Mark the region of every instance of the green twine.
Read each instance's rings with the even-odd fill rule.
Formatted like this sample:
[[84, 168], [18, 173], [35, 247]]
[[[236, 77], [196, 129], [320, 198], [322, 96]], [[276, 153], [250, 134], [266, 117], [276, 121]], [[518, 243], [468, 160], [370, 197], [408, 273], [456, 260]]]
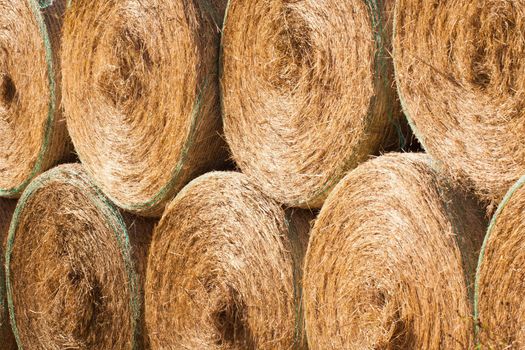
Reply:
[[[130, 291], [131, 325], [133, 332], [132, 349], [138, 349], [138, 343], [137, 339], [140, 332], [138, 325], [141, 303], [139, 293], [138, 278], [135, 272], [134, 265], [130, 255], [131, 247], [129, 238], [124, 220], [121, 214], [107, 198], [91, 183], [80, 178], [70, 177], [68, 182], [75, 186], [80, 187], [87, 185], [94, 191], [95, 195], [92, 202], [103, 214], [108, 219], [107, 222], [114, 233], [125, 264], [125, 268], [128, 276], [128, 283]], [[5, 260], [5, 274], [8, 306], [11, 324], [14, 336], [19, 350], [23, 349], [16, 321], [11, 280], [10, 265], [13, 246], [20, 218], [28, 201], [34, 193], [50, 182], [63, 171], [61, 168], [54, 168], [37, 177], [27, 188], [23, 193], [16, 207], [11, 223], [6, 247]]]
[[[488, 242], [490, 238], [498, 217], [504, 209], [512, 197], [525, 183], [525, 176], [522, 176], [509, 190], [504, 197], [502, 201], [499, 205], [489, 224], [482, 246], [478, 260], [475, 279], [474, 302], [475, 335], [479, 342], [479, 336], [481, 329], [479, 319], [479, 280], [480, 276], [479, 276]], [[481, 346], [480, 343], [476, 345], [480, 350]]]
[[38, 0], [40, 9], [45, 9], [53, 4], [54, 0]]
[[44, 139], [37, 157], [35, 164], [32, 169], [30, 174], [20, 185], [7, 189], [0, 189], [0, 197], [15, 197], [22, 192], [32, 179], [42, 171], [45, 156], [47, 155], [51, 137], [53, 132], [56, 103], [56, 95], [55, 91], [56, 87], [55, 78], [52, 47], [46, 23], [41, 9], [44, 9], [53, 4], [53, 0], [39, 0], [39, 3], [34, 0], [27, 0], [30, 6], [39, 28], [45, 48], [45, 53], [48, 75], [48, 83], [50, 94], [49, 98], [48, 113], [44, 133]]

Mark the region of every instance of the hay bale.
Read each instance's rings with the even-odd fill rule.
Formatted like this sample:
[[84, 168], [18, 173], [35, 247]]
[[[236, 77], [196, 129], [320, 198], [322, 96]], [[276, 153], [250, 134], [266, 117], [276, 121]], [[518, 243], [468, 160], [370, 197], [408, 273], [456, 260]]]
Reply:
[[65, 18], [63, 59], [64, 103], [70, 135], [80, 158], [89, 174], [108, 197], [120, 207], [142, 215], [159, 216], [165, 204], [192, 178], [220, 165], [226, 157], [226, 148], [218, 133], [222, 130], [219, 103], [217, 69], [219, 34], [225, 0], [203, 1], [143, 1], [73, 0]]
[[61, 82], [59, 60], [62, 17], [65, 6], [65, 0], [56, 0], [46, 7], [45, 1], [29, 0], [0, 0], [0, 136], [0, 197], [19, 197], [32, 178], [51, 167], [68, 154], [70, 148], [64, 119], [61, 112]]
[[222, 45], [222, 69], [221, 84], [225, 135], [235, 160], [242, 171], [251, 177], [272, 197], [290, 206], [309, 207], [320, 207], [327, 195], [347, 171], [385, 147], [391, 147], [398, 144], [400, 109], [396, 100], [393, 84], [393, 66], [390, 58], [391, 10], [394, 1], [336, 0], [318, 1], [314, 0], [294, 1], [242, 1], [230, 0], [223, 30]]
[[[9, 321], [8, 308], [7, 308], [5, 288], [5, 279], [4, 270], [2, 267], [0, 270], [0, 342], [2, 349], [8, 350], [12, 350], [16, 349], [16, 343], [12, 333]], [[11, 219], [13, 213], [16, 205], [15, 201], [8, 200], [0, 200], [0, 256], [4, 257], [4, 249]]]
[[523, 302], [525, 271], [524, 265], [525, 257], [525, 244], [523, 240], [523, 235], [525, 231], [525, 222], [523, 214], [525, 209], [525, 177], [522, 177], [508, 192], [491, 221], [480, 256], [476, 279], [476, 293], [475, 300], [478, 337], [482, 349], [521, 349], [525, 347], [525, 306]]
[[41, 175], [30, 184], [20, 199], [11, 224], [6, 251], [6, 268], [7, 296], [12, 327], [19, 347], [31, 349], [139, 349], [142, 342], [141, 310], [142, 306], [141, 276], [144, 272], [147, 252], [152, 226], [149, 221], [124, 218], [102, 194], [91, 183], [80, 164], [57, 167]]
[[309, 218], [307, 212], [297, 211], [288, 217], [280, 206], [268, 198], [241, 173], [209, 173], [191, 182], [168, 206], [154, 233], [148, 263], [145, 292], [146, 324], [153, 349], [300, 349], [305, 345], [300, 297], [302, 260], [308, 240]]
[[395, 11], [394, 56], [397, 84], [404, 111], [421, 143], [430, 154], [441, 162], [445, 171], [457, 181], [475, 189], [482, 199], [497, 205], [508, 189], [525, 171], [525, 148], [521, 141], [525, 116], [525, 78], [523, 80], [525, 43], [522, 29], [525, 24], [524, 1], [448, 1], [398, 0]]
[[334, 190], [325, 203], [314, 226], [305, 260], [303, 287], [307, 335], [310, 349], [473, 349], [473, 318], [470, 298], [477, 256], [481, 243], [485, 226], [483, 215], [474, 201], [449, 187], [431, 166], [430, 158], [421, 154], [391, 154], [365, 163], [346, 176]]

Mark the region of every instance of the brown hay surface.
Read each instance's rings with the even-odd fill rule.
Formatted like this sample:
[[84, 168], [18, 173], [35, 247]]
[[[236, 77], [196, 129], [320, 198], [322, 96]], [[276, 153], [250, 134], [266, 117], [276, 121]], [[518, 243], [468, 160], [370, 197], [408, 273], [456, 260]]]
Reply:
[[299, 349], [304, 347], [300, 301], [302, 259], [308, 242], [309, 221], [312, 217], [309, 212], [298, 210], [288, 214], [276, 203], [268, 198], [241, 173], [209, 173], [191, 182], [168, 206], [154, 233], [148, 263], [145, 292], [146, 323], [153, 349]]
[[369, 6], [376, 3], [362, 0], [329, 1], [244, 1], [230, 0], [223, 30], [222, 45], [222, 73], [221, 82], [225, 135], [235, 160], [242, 171], [251, 177], [272, 197], [290, 206], [319, 207], [332, 188], [345, 173], [385, 146], [396, 144], [394, 127], [399, 121], [400, 115], [393, 85], [393, 68], [389, 57], [393, 1], [385, 1], [374, 13]]
[[[68, 153], [69, 149], [65, 122], [61, 114], [60, 97], [60, 69], [59, 65], [62, 16], [65, 8], [65, 0], [54, 1], [53, 5], [44, 10], [33, 10], [38, 7], [37, 0], [0, 0], [0, 149], [0, 197], [18, 197], [32, 178], [54, 165]], [[54, 82], [54, 89], [50, 87], [50, 79]], [[50, 51], [46, 53], [46, 44]]]
[[523, 177], [508, 193], [491, 222], [480, 259], [477, 274], [476, 293], [479, 341], [482, 349], [520, 349], [525, 348], [525, 306], [523, 302], [525, 274], [525, 245], [523, 240], [525, 229], [525, 222], [523, 214], [525, 210], [525, 189], [523, 185], [525, 180]]
[[398, 0], [395, 13], [394, 58], [398, 86], [405, 113], [410, 120], [417, 136], [427, 151], [442, 163], [444, 168], [454, 179], [474, 188], [482, 198], [495, 204], [501, 200], [509, 187], [525, 172], [525, 148], [521, 142], [524, 131], [525, 81], [522, 73], [525, 69], [525, 38], [523, 34], [525, 26], [525, 1], [444, 1]]
[[78, 164], [61, 166], [47, 172], [35, 179], [24, 193], [19, 203], [11, 226], [6, 257], [6, 270], [11, 321], [19, 347], [30, 349], [133, 349], [142, 342], [140, 317], [141, 309], [140, 287], [149, 241], [147, 232], [152, 230], [151, 223], [141, 220], [124, 219], [91, 183], [82, 167]]
[[[15, 340], [12, 333], [9, 321], [8, 309], [6, 300], [5, 279], [4, 269], [2, 267], [0, 270], [0, 344], [2, 349], [7, 350], [13, 350], [17, 348]], [[12, 215], [16, 206], [16, 202], [11, 200], [7, 200], [0, 200], [0, 240], [1, 244], [0, 249], [0, 257], [4, 258], [4, 248], [8, 233]]]
[[433, 169], [428, 156], [419, 154], [393, 154], [375, 159], [360, 166], [346, 176], [333, 191], [323, 207], [313, 228], [305, 262], [303, 285], [307, 337], [310, 349], [472, 349], [474, 344], [472, 307], [469, 297], [474, 275], [476, 258], [480, 248], [485, 226], [482, 213], [475, 202], [448, 186]]
[[63, 72], [64, 80], [64, 106], [67, 113], [68, 128], [80, 159], [95, 182], [118, 206], [130, 211], [146, 215], [160, 216], [166, 201], [171, 198], [192, 178], [222, 163], [226, 152], [219, 134], [222, 128], [220, 115], [217, 70], [219, 31], [225, 4], [222, 0], [208, 2], [194, 1], [142, 1], [74, 0], [67, 13], [64, 26]]

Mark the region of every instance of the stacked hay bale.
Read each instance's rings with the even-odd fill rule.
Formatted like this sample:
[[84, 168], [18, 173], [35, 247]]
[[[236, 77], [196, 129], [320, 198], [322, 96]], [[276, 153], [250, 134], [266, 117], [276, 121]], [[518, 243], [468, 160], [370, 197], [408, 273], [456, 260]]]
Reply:
[[345, 177], [328, 197], [313, 228], [306, 258], [303, 284], [307, 334], [310, 349], [366, 349], [377, 348], [400, 349], [468, 349], [474, 347], [474, 334], [471, 295], [477, 256], [483, 237], [484, 224], [483, 215], [473, 200], [449, 186], [433, 168], [429, 157], [421, 154], [394, 154], [375, 159], [360, 166]]
[[18, 204], [11, 225], [6, 250], [6, 271], [7, 295], [12, 327], [19, 347], [28, 349], [43, 348], [133, 349], [142, 345], [142, 301], [141, 284], [150, 237], [151, 223], [144, 220], [125, 219], [93, 185], [80, 165], [65, 165], [53, 169], [36, 178], [25, 191]]
[[207, 174], [191, 182], [168, 206], [154, 233], [148, 264], [145, 302], [147, 327], [153, 349], [306, 349], [301, 304], [301, 276], [303, 256], [307, 247], [310, 213], [297, 210], [288, 214], [275, 202], [265, 195], [242, 174], [225, 172]]
[[150, 216], [160, 216], [165, 204], [192, 178], [221, 164], [226, 156], [226, 151], [219, 134], [221, 128], [217, 71], [219, 33], [226, 0], [200, 1], [143, 1], [73, 0], [65, 18], [63, 54], [64, 106], [67, 116], [68, 127], [75, 148], [87, 172], [110, 199], [120, 207], [132, 212]]
[[221, 84], [225, 135], [235, 160], [242, 171], [252, 178], [273, 198], [289, 206], [320, 207], [329, 192], [347, 171], [374, 154], [397, 143], [401, 113], [397, 103], [393, 83], [393, 67], [389, 56], [393, 1], [329, 0], [320, 2], [315, 0], [293, 1], [242, 1], [230, 0], [224, 25], [222, 41], [222, 71]]
[[48, 1], [26, 0], [0, 0], [0, 135], [0, 197], [18, 197], [31, 180], [36, 176], [54, 165], [69, 153], [69, 145], [65, 123], [61, 111], [61, 77], [59, 60], [60, 56], [62, 18], [65, 6], [65, 0]]
[[398, 0], [395, 9], [394, 59], [397, 84], [405, 113], [424, 148], [437, 160], [453, 179], [475, 189], [481, 198], [494, 205], [498, 203], [512, 184], [525, 174], [525, 148], [521, 141], [524, 128], [525, 79], [521, 73], [525, 68], [525, 40], [522, 29], [525, 24], [524, 1], [449, 1], [435, 2], [420, 0]]
[[[5, 253], [6, 295], [14, 336], [9, 332], [0, 284], [0, 347], [17, 345], [21, 348], [174, 349], [466, 349], [475, 347], [475, 325], [481, 346], [492, 348], [525, 347], [525, 312], [520, 298], [525, 270], [520, 267], [524, 178], [513, 187], [494, 216], [478, 265], [475, 296], [474, 273], [486, 223], [477, 198], [492, 206], [500, 202], [509, 186], [525, 173], [525, 148], [520, 145], [525, 85], [520, 73], [524, 67], [525, 0], [511, 2], [395, 0], [363, 0], [285, 1], [231, 0], [145, 1], [135, 0], [71, 0], [67, 12], [64, 1], [0, 0], [0, 196], [17, 197], [25, 190], [13, 216]], [[413, 130], [429, 154], [394, 154], [367, 159], [400, 146], [406, 132], [396, 94], [396, 84]], [[69, 149], [61, 103], [62, 97], [70, 134], [83, 165], [63, 165], [37, 176], [66, 156]], [[228, 149], [222, 140], [221, 96], [225, 137], [241, 173], [200, 174], [224, 166]], [[14, 203], [0, 202], [0, 233], [6, 233]], [[291, 208], [322, 208], [310, 239], [311, 212]], [[161, 218], [152, 237], [153, 221], [123, 212]]]
[[525, 347], [525, 330], [522, 326], [525, 322], [525, 307], [523, 303], [523, 298], [525, 274], [525, 244], [523, 240], [523, 235], [525, 231], [525, 219], [523, 214], [525, 210], [525, 177], [522, 177], [509, 191], [492, 220], [486, 236], [477, 271], [475, 304], [478, 324], [477, 329], [481, 348], [492, 349], [519, 349]]

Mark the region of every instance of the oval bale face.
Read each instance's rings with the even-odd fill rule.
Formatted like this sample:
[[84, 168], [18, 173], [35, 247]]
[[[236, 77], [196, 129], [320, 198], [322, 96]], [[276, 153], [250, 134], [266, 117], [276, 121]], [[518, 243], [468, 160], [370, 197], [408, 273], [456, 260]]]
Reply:
[[221, 86], [225, 135], [235, 160], [243, 172], [255, 179], [264, 191], [280, 202], [290, 206], [320, 207], [326, 196], [347, 170], [352, 168], [381, 149], [398, 144], [391, 139], [400, 116], [393, 85], [392, 63], [388, 55], [390, 44], [392, 1], [386, 1], [383, 7], [374, 6], [363, 0], [321, 1], [308, 0], [296, 2], [246, 1], [230, 1], [223, 30], [221, 65]]
[[216, 23], [225, 9], [220, 0], [207, 7], [197, 1], [172, 2], [154, 1], [90, 1], [80, 0], [73, 2], [67, 13], [64, 28], [64, 58], [63, 62], [64, 102], [69, 131], [76, 150], [87, 171], [101, 189], [119, 206], [129, 211], [149, 216], [160, 216], [166, 202], [194, 177], [223, 163], [226, 151], [220, 135], [221, 131], [217, 69], [220, 22]]
[[440, 161], [452, 177], [475, 189], [482, 198], [497, 205], [507, 191], [525, 172], [525, 149], [520, 141], [524, 126], [525, 80], [523, 76], [525, 45], [522, 34], [525, 21], [524, 1], [447, 1], [436, 3], [420, 0], [399, 0], [395, 6], [394, 59], [397, 83], [403, 108], [424, 148], [435, 158]]
[[303, 284], [306, 325], [306, 332], [310, 349], [365, 349], [382, 348], [405, 349], [465, 349], [474, 347], [474, 325], [470, 296], [476, 261], [485, 228], [483, 214], [474, 201], [452, 191], [431, 166], [430, 157], [422, 154], [393, 154], [379, 157], [361, 165], [345, 177], [329, 196], [314, 225], [306, 257]]
[[13, 328], [19, 346], [25, 349], [65, 348], [134, 349], [140, 308], [138, 281], [132, 260], [129, 239], [123, 219], [102, 194], [95, 189], [80, 165], [67, 165], [55, 168], [35, 179], [24, 193], [18, 205], [10, 232], [6, 254], [8, 300]]
[[306, 247], [309, 226], [304, 217], [298, 218], [296, 214], [289, 217], [277, 203], [267, 197], [242, 173], [209, 173], [193, 181], [170, 203], [155, 230], [150, 252], [146, 277], [145, 298], [146, 323], [152, 349], [206, 348], [212, 349], [302, 349], [304, 345], [300, 302], [302, 257]]

